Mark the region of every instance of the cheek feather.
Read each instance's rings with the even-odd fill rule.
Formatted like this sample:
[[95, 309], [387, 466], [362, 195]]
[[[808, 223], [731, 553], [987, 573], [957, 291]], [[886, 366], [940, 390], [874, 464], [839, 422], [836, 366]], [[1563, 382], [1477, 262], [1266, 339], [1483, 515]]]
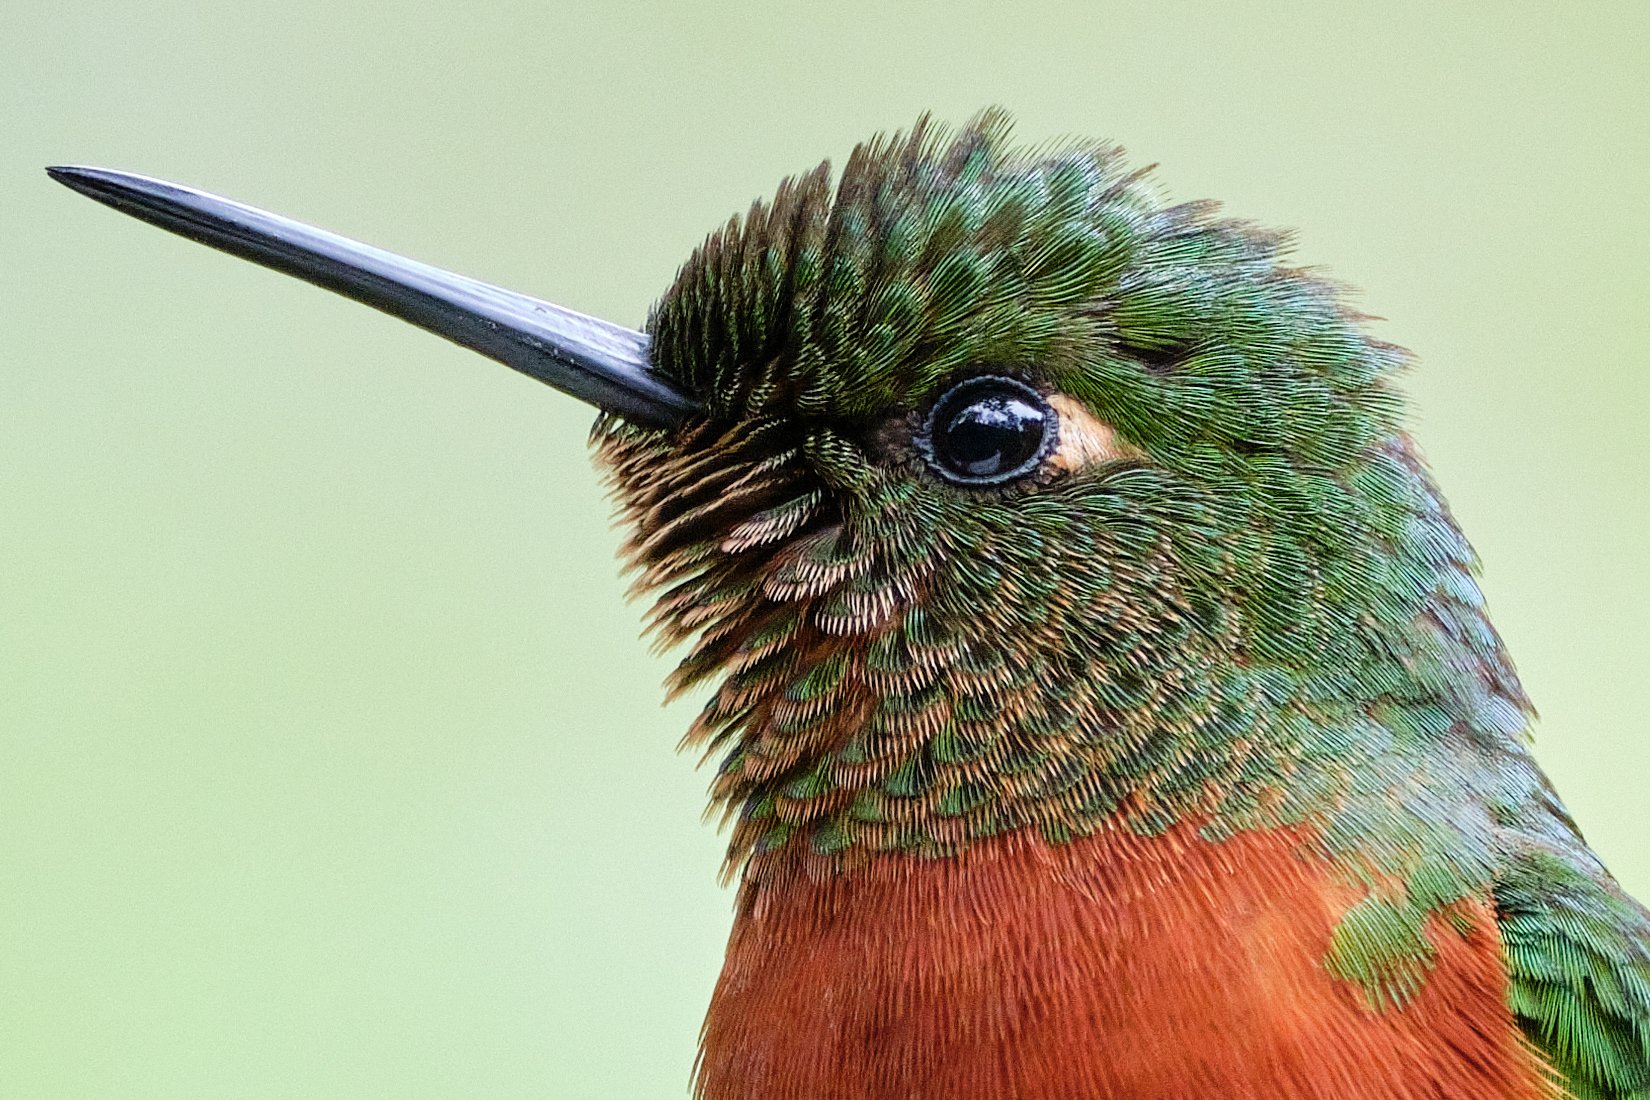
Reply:
[[1080, 402], [1066, 394], [1053, 394], [1047, 400], [1059, 416], [1059, 433], [1058, 446], [1048, 460], [1050, 466], [1067, 473], [1075, 472], [1091, 465], [1126, 460], [1140, 460], [1146, 457], [1143, 452], [1119, 438], [1114, 428], [1098, 419]]

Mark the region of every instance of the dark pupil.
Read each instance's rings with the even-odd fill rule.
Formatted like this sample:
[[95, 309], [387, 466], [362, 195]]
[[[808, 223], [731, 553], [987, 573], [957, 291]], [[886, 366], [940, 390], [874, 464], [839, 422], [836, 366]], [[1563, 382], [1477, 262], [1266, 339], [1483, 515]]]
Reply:
[[955, 407], [942, 409], [937, 419], [933, 442], [936, 456], [954, 475], [982, 480], [1018, 472], [1039, 456], [1046, 430], [1044, 410], [1023, 396], [1011, 391], [985, 392], [975, 391], [954, 396]]

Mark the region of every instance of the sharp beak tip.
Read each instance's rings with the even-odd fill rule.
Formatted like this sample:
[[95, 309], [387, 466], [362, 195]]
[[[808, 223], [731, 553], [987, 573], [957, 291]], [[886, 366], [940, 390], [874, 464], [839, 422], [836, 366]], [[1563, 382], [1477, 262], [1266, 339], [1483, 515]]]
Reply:
[[54, 165], [45, 167], [45, 173], [54, 181], [80, 194], [98, 201], [106, 202], [117, 189], [123, 174], [109, 170], [86, 166], [68, 165]]
[[49, 177], [60, 184], [78, 189], [89, 184], [99, 170], [81, 166], [64, 165], [47, 166], [44, 170]]

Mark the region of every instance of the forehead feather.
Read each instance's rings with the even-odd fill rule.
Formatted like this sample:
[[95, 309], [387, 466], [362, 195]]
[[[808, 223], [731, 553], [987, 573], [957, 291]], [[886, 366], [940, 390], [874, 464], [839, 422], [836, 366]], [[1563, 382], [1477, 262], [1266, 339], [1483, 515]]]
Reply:
[[713, 413], [736, 415], [747, 402], [789, 399], [799, 412], [862, 416], [925, 391], [946, 375], [975, 360], [1047, 360], [1075, 337], [1082, 307], [1098, 298], [1129, 263], [1130, 244], [1157, 206], [1137, 175], [1128, 175], [1118, 149], [1096, 145], [1073, 146], [1041, 157], [1028, 156], [1009, 143], [1006, 117], [991, 111], [954, 135], [923, 121], [908, 134], [881, 138], [856, 147], [834, 189], [828, 164], [785, 182], [771, 202], [759, 202], [708, 240], [689, 260], [649, 321], [659, 368], [709, 400]]
[[1165, 445], [1208, 436], [1281, 444], [1318, 433], [1311, 423], [1290, 424], [1281, 398], [1297, 394], [1319, 424], [1331, 406], [1386, 409], [1383, 376], [1402, 360], [1397, 351], [1367, 338], [1332, 284], [1280, 263], [1285, 238], [1217, 215], [1214, 203], [1167, 204], [1114, 146], [1080, 141], [1032, 151], [1013, 144], [1006, 115], [990, 110], [954, 133], [923, 120], [908, 134], [880, 137], [855, 148], [834, 187], [828, 162], [783, 184], [775, 196], [716, 232], [691, 257], [649, 319], [656, 367], [702, 399], [714, 420], [765, 414], [864, 421], [917, 407], [963, 370], [996, 367], [1030, 373], [1081, 398], [1143, 442], [1166, 431]]

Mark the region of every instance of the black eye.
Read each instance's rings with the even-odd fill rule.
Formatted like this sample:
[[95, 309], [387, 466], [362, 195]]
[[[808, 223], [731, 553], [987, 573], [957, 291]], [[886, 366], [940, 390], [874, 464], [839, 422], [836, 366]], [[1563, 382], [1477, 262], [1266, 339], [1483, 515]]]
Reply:
[[1057, 417], [1042, 396], [1030, 386], [1011, 378], [979, 375], [956, 384], [936, 402], [916, 443], [932, 467], [948, 480], [966, 485], [990, 485], [1004, 483], [1035, 470], [1052, 446]]

